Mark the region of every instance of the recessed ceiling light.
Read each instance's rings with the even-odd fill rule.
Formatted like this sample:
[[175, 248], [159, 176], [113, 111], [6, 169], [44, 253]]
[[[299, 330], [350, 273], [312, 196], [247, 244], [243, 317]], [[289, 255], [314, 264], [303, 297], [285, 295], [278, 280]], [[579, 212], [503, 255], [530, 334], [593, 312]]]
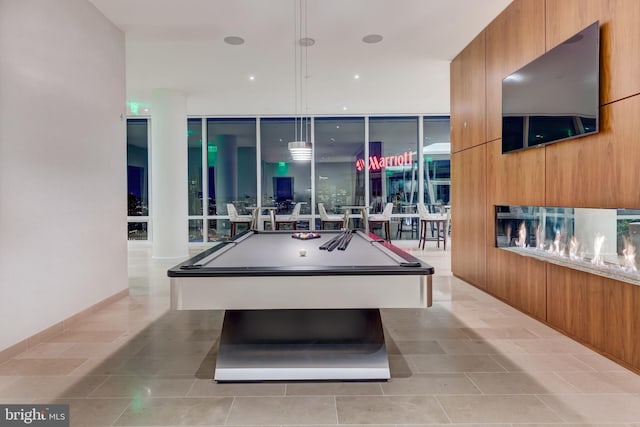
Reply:
[[312, 46], [315, 44], [315, 40], [312, 38], [306, 37], [299, 39], [299, 44], [304, 47], [307, 47]]
[[250, 81], [255, 81], [255, 77], [254, 75], [250, 75], [249, 78]]
[[245, 40], [241, 37], [237, 36], [228, 36], [224, 38], [224, 42], [231, 45], [240, 45], [244, 44]]
[[384, 37], [378, 34], [370, 34], [365, 36], [362, 39], [363, 42], [370, 44], [378, 43], [382, 41]]
[[359, 74], [355, 74], [354, 77], [355, 80], [360, 79], [360, 75]]
[[344, 112], [345, 111], [347, 110], [347, 106], [343, 106], [342, 108]]

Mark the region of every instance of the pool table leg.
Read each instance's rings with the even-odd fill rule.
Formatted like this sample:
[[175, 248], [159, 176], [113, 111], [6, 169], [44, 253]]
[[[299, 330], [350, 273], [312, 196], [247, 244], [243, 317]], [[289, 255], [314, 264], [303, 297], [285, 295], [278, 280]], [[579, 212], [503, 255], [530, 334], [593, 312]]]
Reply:
[[233, 382], [285, 380], [385, 380], [391, 378], [380, 313], [378, 309], [278, 309], [274, 310], [226, 310], [216, 361], [214, 380], [218, 382]]
[[421, 291], [422, 295], [421, 298], [423, 302], [423, 305], [427, 307], [431, 307], [433, 302], [432, 291], [433, 293], [432, 279], [432, 275], [421, 276]]

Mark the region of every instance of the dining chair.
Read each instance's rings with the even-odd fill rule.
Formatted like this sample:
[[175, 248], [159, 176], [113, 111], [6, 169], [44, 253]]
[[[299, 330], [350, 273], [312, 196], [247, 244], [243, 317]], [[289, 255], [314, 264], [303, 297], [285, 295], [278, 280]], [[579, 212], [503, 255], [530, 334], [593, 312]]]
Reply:
[[[396, 231], [396, 239], [401, 239], [404, 232], [410, 231], [412, 240], [415, 234], [419, 236], [418, 223], [419, 225], [419, 218], [412, 216], [410, 217], [403, 217], [397, 218], [398, 224]], [[416, 205], [409, 204], [407, 205], [403, 205], [400, 207], [403, 214], [412, 214], [417, 212], [416, 208], [415, 210]], [[405, 225], [409, 227], [408, 229], [405, 229]]]
[[444, 208], [446, 214], [448, 218], [447, 224], [446, 231], [449, 236], [451, 235], [451, 206], [449, 205], [445, 205]]
[[344, 227], [344, 217], [341, 215], [329, 215], [326, 210], [323, 203], [318, 203], [318, 211], [320, 216], [321, 222], [321, 229], [325, 229], [325, 225], [328, 223], [338, 224], [338, 228], [341, 229]]
[[249, 229], [253, 219], [251, 215], [239, 215], [235, 207], [232, 203], [227, 203], [227, 211], [229, 216], [230, 226], [230, 236], [233, 237], [236, 233], [237, 228], [237, 224], [246, 224]]
[[374, 224], [379, 224], [384, 227], [385, 235], [385, 240], [390, 241], [390, 223], [392, 211], [394, 206], [392, 202], [388, 202], [385, 206], [384, 211], [380, 214], [372, 214], [368, 215], [369, 231], [371, 231]]
[[[420, 203], [418, 205], [417, 204], [420, 222], [420, 230], [418, 247], [424, 249], [425, 243], [427, 241], [436, 241], [439, 249], [441, 240], [443, 243], [443, 249], [446, 250], [446, 245], [448, 232], [450, 221], [450, 210], [431, 212], [424, 204]], [[428, 230], [431, 230], [431, 237], [427, 237]]]
[[275, 229], [279, 231], [281, 224], [290, 224], [295, 231], [297, 228], [297, 223], [302, 203], [298, 201], [295, 205], [291, 214], [289, 215], [276, 215], [275, 222]]

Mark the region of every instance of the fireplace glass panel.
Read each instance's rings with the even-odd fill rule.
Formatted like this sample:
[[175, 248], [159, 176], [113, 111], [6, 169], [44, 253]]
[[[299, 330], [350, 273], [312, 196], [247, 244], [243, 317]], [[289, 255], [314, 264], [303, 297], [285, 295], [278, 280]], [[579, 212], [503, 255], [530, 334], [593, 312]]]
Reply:
[[524, 206], [495, 206], [495, 245], [500, 248], [556, 264], [640, 285], [640, 275], [637, 267], [639, 259], [636, 250], [640, 248], [640, 209], [610, 209]]

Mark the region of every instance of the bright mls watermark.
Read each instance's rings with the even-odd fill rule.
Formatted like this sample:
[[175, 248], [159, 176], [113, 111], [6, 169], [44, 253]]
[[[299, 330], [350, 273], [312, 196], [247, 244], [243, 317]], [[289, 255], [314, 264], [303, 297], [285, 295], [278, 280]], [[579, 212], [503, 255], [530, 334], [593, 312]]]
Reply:
[[22, 404], [0, 405], [0, 426], [27, 426], [50, 427], [70, 427], [69, 414], [69, 404], [54, 404], [50, 405], [40, 404]]

